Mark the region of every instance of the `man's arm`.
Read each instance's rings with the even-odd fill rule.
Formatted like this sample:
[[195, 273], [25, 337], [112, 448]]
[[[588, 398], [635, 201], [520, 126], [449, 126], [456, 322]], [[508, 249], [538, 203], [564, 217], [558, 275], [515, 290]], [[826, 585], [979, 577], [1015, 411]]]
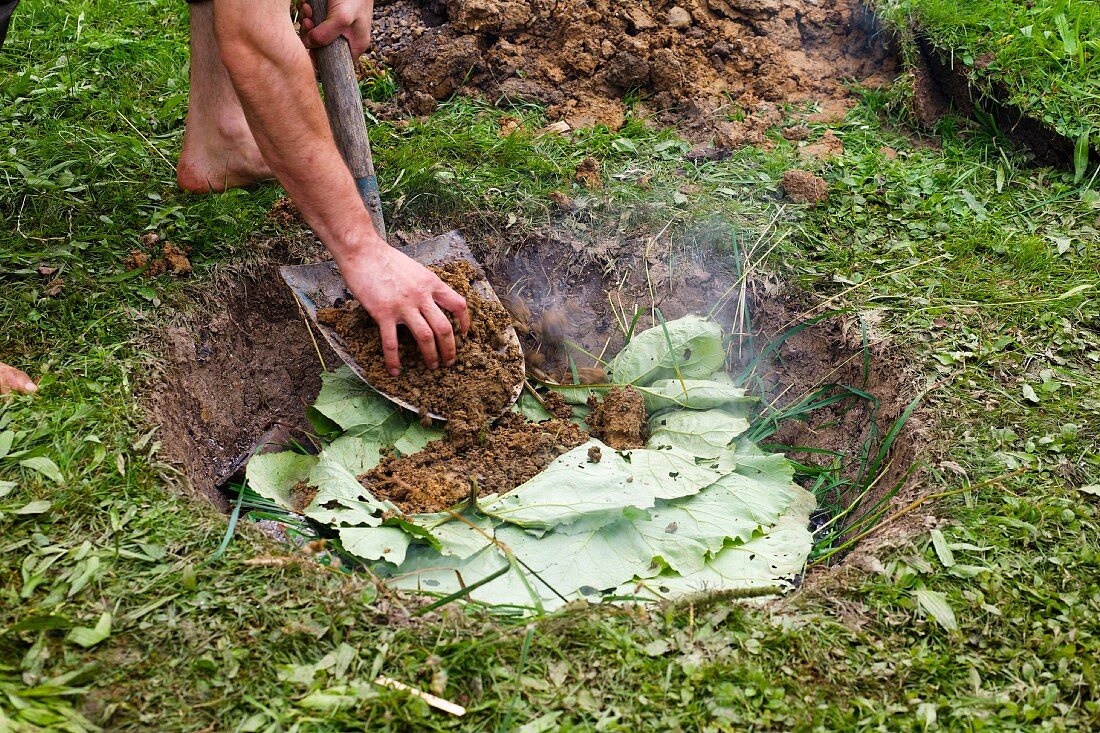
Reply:
[[285, 0], [215, 0], [215, 31], [221, 55], [260, 151], [316, 234], [334, 256], [351, 291], [380, 327], [386, 365], [395, 376], [399, 368], [396, 326], [403, 323], [416, 338], [428, 367], [454, 364], [456, 350], [453, 330], [444, 310], [453, 314], [463, 332], [470, 326], [465, 300], [426, 268], [392, 248], [374, 232], [367, 211], [334, 142], [316, 84], [312, 64], [289, 19]]

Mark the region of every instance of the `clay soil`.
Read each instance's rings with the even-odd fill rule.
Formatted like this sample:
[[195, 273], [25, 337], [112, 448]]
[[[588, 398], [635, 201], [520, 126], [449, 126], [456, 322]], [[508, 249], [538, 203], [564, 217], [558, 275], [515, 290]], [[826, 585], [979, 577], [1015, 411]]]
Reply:
[[348, 350], [363, 369], [370, 384], [383, 393], [396, 396], [419, 408], [422, 415], [435, 414], [447, 418], [446, 431], [455, 440], [475, 440], [491, 419], [505, 410], [512, 401], [514, 387], [522, 381], [524, 375], [523, 354], [507, 340], [505, 333], [511, 325], [511, 317], [500, 304], [482, 298], [471, 287], [479, 275], [468, 262], [453, 262], [434, 269], [444, 281], [466, 299], [471, 325], [466, 336], [456, 335], [458, 343], [457, 364], [432, 371], [424, 363], [415, 339], [404, 327], [399, 328], [399, 349], [402, 371], [398, 377], [391, 376], [382, 359], [382, 340], [377, 324], [354, 300], [342, 307], [318, 310], [318, 319], [323, 323], [333, 326], [347, 344]]
[[577, 127], [605, 124], [614, 129], [621, 125], [628, 109], [622, 100], [629, 93], [640, 100], [638, 113], [655, 116], [663, 123], [679, 123], [683, 130], [738, 138], [773, 123], [776, 106], [814, 99], [833, 115], [843, 111], [849, 93], [843, 83], [854, 80], [876, 87], [896, 73], [895, 61], [874, 34], [871, 16], [859, 0], [822, 3], [811, 0], [493, 0], [393, 0], [379, 3], [375, 26], [375, 56], [395, 70], [402, 90], [399, 102], [415, 114], [424, 114], [453, 93], [479, 94], [494, 102], [537, 102], [547, 106], [549, 115]]
[[388, 456], [373, 470], [361, 477], [361, 483], [377, 498], [390, 500], [406, 513], [425, 513], [442, 511], [469, 497], [475, 484], [478, 496], [504, 493], [534, 477], [556, 458], [587, 440], [588, 435], [573, 423], [555, 418], [541, 423], [531, 423], [519, 414], [507, 413], [485, 432], [479, 444], [464, 444], [446, 438], [431, 443], [421, 451], [406, 457]]
[[593, 435], [611, 447], [620, 450], [643, 447], [649, 436], [649, 429], [642, 394], [633, 388], [629, 386], [611, 389], [602, 401], [598, 401], [594, 396], [589, 399], [589, 406], [592, 410], [587, 420]]

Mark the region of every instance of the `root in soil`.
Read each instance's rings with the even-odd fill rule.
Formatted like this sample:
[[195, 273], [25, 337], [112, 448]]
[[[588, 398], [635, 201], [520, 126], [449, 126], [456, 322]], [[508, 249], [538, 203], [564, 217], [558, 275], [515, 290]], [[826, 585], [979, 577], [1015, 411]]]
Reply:
[[466, 299], [471, 323], [468, 333], [463, 337], [456, 332], [458, 351], [456, 365], [432, 370], [423, 362], [418, 345], [407, 328], [398, 327], [399, 349], [402, 371], [398, 377], [392, 376], [384, 364], [381, 335], [376, 323], [355, 300], [339, 308], [319, 309], [319, 321], [335, 328], [346, 343], [349, 351], [363, 369], [370, 384], [380, 391], [403, 399], [419, 408], [421, 414], [434, 413], [447, 419], [446, 430], [453, 439], [461, 441], [476, 440], [488, 421], [506, 409], [511, 400], [514, 388], [524, 377], [523, 354], [506, 340], [504, 333], [511, 324], [511, 317], [501, 305], [483, 298], [471, 288], [478, 274], [469, 263], [463, 261], [432, 268], [444, 281]]
[[575, 424], [557, 418], [533, 424], [520, 414], [507, 413], [481, 434], [481, 440], [475, 444], [455, 442], [448, 437], [430, 443], [422, 450], [405, 457], [390, 456], [361, 478], [362, 485], [379, 499], [389, 500], [406, 513], [432, 513], [451, 507], [470, 495], [472, 483], [476, 483], [479, 496], [505, 493], [534, 477], [559, 456], [585, 442], [589, 437]]

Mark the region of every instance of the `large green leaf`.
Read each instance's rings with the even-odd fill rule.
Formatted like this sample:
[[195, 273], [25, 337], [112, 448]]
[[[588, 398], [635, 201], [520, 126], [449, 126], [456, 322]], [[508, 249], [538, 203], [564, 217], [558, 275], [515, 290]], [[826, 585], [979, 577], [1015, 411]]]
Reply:
[[629, 461], [631, 482], [643, 485], [653, 497], [663, 499], [673, 499], [695, 494], [716, 481], [722, 476], [721, 472], [706, 465], [700, 465], [695, 456], [681, 450], [672, 449], [638, 449], [621, 452], [623, 456]]
[[393, 445], [394, 449], [402, 455], [410, 455], [423, 449], [428, 443], [443, 437], [445, 432], [437, 428], [423, 426], [418, 422], [414, 422], [397, 438]]
[[[568, 528], [569, 532], [586, 532], [616, 521], [631, 509], [647, 509], [654, 506], [657, 499], [672, 499], [695, 494], [720, 479], [723, 474], [708, 467], [699, 465], [692, 456], [676, 450], [657, 450], [639, 449], [618, 453], [595, 438], [559, 457], [542, 472], [521, 486], [482, 506], [484, 512], [498, 519], [530, 529]], [[602, 456], [598, 463], [589, 462], [589, 449], [598, 448]]]
[[614, 383], [647, 386], [661, 379], [682, 378], [708, 378], [724, 364], [725, 354], [721, 329], [717, 323], [699, 316], [691, 315], [653, 327], [636, 335], [609, 365]]
[[342, 435], [324, 448], [321, 454], [321, 458], [341, 465], [348, 469], [354, 476], [360, 476], [377, 466], [381, 459], [381, 451], [386, 445], [373, 439], [347, 435]]
[[376, 527], [381, 524], [383, 512], [396, 510], [390, 503], [378, 501], [360, 484], [356, 476], [342, 463], [329, 456], [322, 456], [309, 474], [309, 484], [317, 487], [318, 491], [312, 502], [304, 511], [305, 515], [321, 523], [336, 526], [348, 525], [352, 526], [361, 525]]
[[[631, 480], [632, 468], [621, 455], [595, 438], [560, 456], [543, 471], [527, 482], [493, 501], [482, 503], [482, 511], [496, 518], [528, 528], [551, 528], [584, 520], [587, 526], [607, 524], [622, 516], [624, 509], [629, 506], [644, 508], [653, 506], [656, 497], [649, 484]], [[602, 459], [597, 463], [589, 463], [588, 452], [594, 446], [602, 452]]]
[[773, 591], [777, 593], [793, 587], [795, 577], [803, 572], [813, 541], [812, 535], [808, 528], [811, 513], [816, 506], [816, 500], [811, 493], [798, 487], [792, 487], [795, 498], [774, 526], [765, 534], [743, 543], [726, 547], [706, 562], [701, 570], [684, 575], [668, 572], [621, 586], [619, 592], [624, 595], [633, 594], [661, 598], [706, 591]]
[[716, 458], [730, 451], [735, 439], [748, 429], [750, 423], [745, 419], [718, 408], [706, 410], [680, 410], [666, 411], [649, 419], [651, 436], [647, 444], [647, 448], [675, 448], [699, 458]]
[[736, 414], [756, 402], [758, 398], [747, 396], [745, 390], [734, 386], [725, 374], [719, 374], [710, 379], [667, 379], [657, 380], [647, 387], [638, 388], [644, 399], [647, 413], [652, 414], [661, 410], [671, 408], [708, 409], [722, 407], [732, 411]]
[[497, 522], [485, 515], [465, 512], [456, 516], [449, 513], [413, 515], [405, 519], [410, 522], [426, 530], [439, 545], [439, 553], [465, 559], [491, 544]]
[[348, 435], [371, 438], [382, 444], [390, 444], [405, 430], [407, 419], [400, 409], [396, 407], [363, 382], [345, 365], [333, 372], [327, 372], [322, 375], [322, 388], [311, 409], [334, 423]]
[[502, 575], [470, 592], [468, 599], [494, 605], [506, 605], [551, 610], [564, 604], [540, 583], [537, 591], [522, 574], [513, 567], [498, 547], [488, 547], [464, 559], [452, 556], [442, 556], [427, 546], [414, 545], [409, 548], [405, 561], [398, 568], [388, 584], [399, 589], [423, 591], [441, 595], [455, 593], [497, 573], [506, 570]]
[[395, 527], [381, 526], [377, 527], [346, 527], [339, 530], [340, 540], [344, 549], [351, 554], [368, 561], [381, 559], [400, 565], [405, 559], [407, 550], [413, 538], [405, 531]]
[[623, 518], [602, 527], [579, 533], [550, 532], [540, 537], [513, 526], [503, 525], [497, 529], [497, 537], [535, 576], [530, 582], [540, 581], [568, 598], [597, 595], [602, 591], [615, 588], [632, 578], [660, 572], [660, 567], [651, 567], [652, 549], [639, 534], [629, 519]]
[[249, 460], [246, 470], [246, 478], [249, 488], [264, 497], [291, 511], [295, 511], [290, 491], [299, 483], [307, 480], [318, 461], [317, 457], [288, 451], [273, 453], [263, 453], [255, 455]]

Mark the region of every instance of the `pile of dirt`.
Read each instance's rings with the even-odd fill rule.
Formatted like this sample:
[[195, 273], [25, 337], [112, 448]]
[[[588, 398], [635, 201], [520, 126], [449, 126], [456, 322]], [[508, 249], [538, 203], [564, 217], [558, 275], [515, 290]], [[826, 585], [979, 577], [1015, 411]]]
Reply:
[[466, 299], [471, 323], [468, 333], [463, 337], [456, 336], [458, 344], [457, 364], [432, 371], [424, 363], [416, 341], [404, 326], [399, 328], [399, 349], [402, 371], [398, 377], [391, 376], [384, 363], [381, 335], [376, 323], [355, 300], [339, 308], [319, 309], [318, 320], [334, 328], [344, 340], [349, 351], [363, 369], [370, 384], [381, 391], [403, 399], [419, 408], [422, 415], [435, 414], [447, 418], [446, 429], [453, 440], [476, 440], [491, 417], [503, 411], [512, 400], [512, 388], [524, 378], [523, 353], [506, 339], [505, 333], [511, 324], [511, 317], [501, 305], [483, 298], [472, 289], [478, 273], [467, 261], [449, 263], [433, 269], [445, 282]]
[[531, 479], [562, 454], [586, 441], [589, 437], [576, 424], [556, 418], [540, 423], [532, 423], [520, 414], [508, 412], [482, 434], [479, 444], [463, 444], [446, 438], [430, 443], [422, 450], [405, 457], [389, 456], [359, 480], [376, 498], [390, 500], [405, 513], [428, 513], [441, 511], [460, 502], [470, 495], [475, 482], [479, 496], [505, 493]]
[[719, 122], [765, 106], [809, 100], [824, 102], [848, 99], [843, 82], [854, 79], [873, 86], [889, 81], [896, 69], [893, 57], [873, 36], [872, 17], [859, 0], [824, 3], [814, 0], [561, 0], [394, 0], [380, 3], [375, 26], [376, 56], [395, 69], [403, 90], [401, 100], [409, 110], [420, 115], [454, 92], [482, 93], [492, 100], [534, 101], [548, 106], [549, 115], [577, 127], [604, 124], [617, 129], [627, 110], [621, 99], [630, 92], [641, 92], [643, 113], [659, 113], [664, 122], [692, 120]]
[[643, 398], [640, 392], [631, 386], [611, 389], [602, 401], [597, 400], [595, 396], [589, 398], [588, 404], [592, 411], [586, 419], [593, 435], [609, 446], [618, 450], [644, 447], [649, 435], [648, 421]]
[[788, 198], [794, 203], [807, 203], [815, 205], [828, 199], [828, 184], [824, 179], [809, 172], [800, 170], [789, 170], [782, 176], [782, 186]]

